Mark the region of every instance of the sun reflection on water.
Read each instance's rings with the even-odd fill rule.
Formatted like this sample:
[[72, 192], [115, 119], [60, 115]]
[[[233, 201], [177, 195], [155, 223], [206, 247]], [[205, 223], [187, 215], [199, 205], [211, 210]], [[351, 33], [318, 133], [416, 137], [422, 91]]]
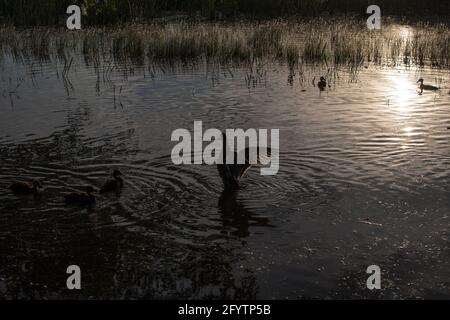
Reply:
[[412, 75], [398, 70], [392, 70], [386, 77], [384, 82], [380, 82], [379, 90], [382, 92], [390, 92], [386, 94], [389, 102], [387, 111], [390, 116], [386, 119], [393, 128], [392, 133], [399, 139], [399, 143], [398, 147], [403, 151], [414, 149], [422, 133], [420, 119], [415, 117], [420, 107], [418, 104], [418, 93], [416, 84]]
[[410, 112], [414, 105], [414, 100], [417, 96], [416, 88], [414, 84], [412, 83], [410, 79], [399, 76], [391, 76], [390, 79], [393, 90], [393, 92], [390, 98], [392, 107], [396, 108], [397, 112], [404, 114]]

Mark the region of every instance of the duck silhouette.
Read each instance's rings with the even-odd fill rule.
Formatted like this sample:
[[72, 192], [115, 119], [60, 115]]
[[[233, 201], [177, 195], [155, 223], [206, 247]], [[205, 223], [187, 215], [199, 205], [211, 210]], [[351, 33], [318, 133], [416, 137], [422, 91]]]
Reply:
[[[255, 151], [250, 148], [246, 148], [238, 153], [233, 150], [229, 149], [227, 141], [226, 135], [223, 131], [222, 133], [223, 148], [222, 153], [222, 164], [218, 164], [217, 167], [219, 174], [223, 182], [224, 188], [226, 190], [232, 191], [233, 190], [239, 189], [239, 181], [251, 167], [255, 164], [261, 164], [260, 152], [259, 151], [259, 147], [258, 145]], [[251, 163], [250, 156], [250, 152], [253, 152], [256, 151], [257, 155], [256, 163]], [[233, 153], [233, 164], [227, 164], [226, 162], [227, 154]], [[243, 151], [245, 162], [242, 164], [238, 164], [238, 157]], [[267, 156], [270, 157], [271, 153], [271, 149], [267, 146]]]
[[122, 177], [122, 173], [118, 170], [114, 170], [112, 175], [113, 179], [111, 179], [105, 182], [103, 186], [101, 187], [100, 192], [101, 193], [116, 192], [120, 192], [123, 187], [124, 183]]
[[16, 182], [10, 185], [10, 189], [14, 193], [18, 195], [23, 195], [36, 194], [43, 188], [41, 183], [37, 180], [35, 180], [31, 182]]
[[320, 91], [324, 91], [326, 89], [327, 83], [326, 79], [322, 76], [321, 78], [320, 76], [320, 80], [317, 85]]
[[420, 93], [423, 93], [424, 90], [429, 91], [437, 91], [441, 89], [437, 87], [432, 85], [424, 84], [424, 80], [425, 79], [421, 78], [416, 82], [419, 83], [420, 83], [419, 89], [421, 90]]
[[90, 205], [95, 203], [96, 202], [96, 198], [95, 197], [92, 193], [94, 192], [94, 188], [91, 186], [87, 186], [85, 192], [75, 192], [67, 194], [64, 196], [66, 204], [79, 205]]

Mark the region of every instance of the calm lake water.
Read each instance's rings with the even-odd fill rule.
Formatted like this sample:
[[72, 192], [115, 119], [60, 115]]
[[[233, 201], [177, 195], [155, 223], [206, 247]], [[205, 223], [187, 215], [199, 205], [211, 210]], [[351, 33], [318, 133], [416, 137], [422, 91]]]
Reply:
[[[450, 129], [450, 73], [446, 71], [377, 67], [365, 68], [355, 76], [341, 70], [329, 78], [329, 87], [322, 93], [311, 83], [327, 71], [324, 67], [305, 67], [303, 77], [297, 74], [290, 80], [288, 68], [282, 65], [266, 65], [254, 86], [246, 84], [247, 68], [206, 67], [163, 69], [151, 75], [148, 70], [137, 67], [128, 72], [116, 69], [106, 78], [83, 63], [81, 57], [75, 60], [66, 80], [61, 75], [62, 66], [49, 62], [27, 61], [21, 64], [4, 55], [0, 68], [0, 298], [232, 298], [237, 299], [260, 298], [450, 298]], [[261, 176], [256, 168], [250, 171], [240, 190], [233, 194], [223, 194], [221, 181], [214, 165], [173, 165], [170, 156], [174, 144], [170, 140], [172, 131], [179, 128], [193, 129], [193, 120], [202, 120], [204, 128], [280, 128], [280, 170], [276, 176]], [[125, 187], [121, 195], [99, 196], [93, 208], [65, 206], [61, 194], [91, 185], [99, 187], [117, 167], [125, 174]], [[16, 197], [8, 189], [11, 182], [38, 179], [46, 186], [39, 197]], [[66, 289], [66, 268], [73, 263], [82, 267], [82, 290], [75, 293]], [[373, 292], [366, 288], [366, 268], [374, 263], [382, 269], [382, 290]], [[440, 93], [426, 92], [418, 94], [416, 81], [420, 77], [443, 88]]]

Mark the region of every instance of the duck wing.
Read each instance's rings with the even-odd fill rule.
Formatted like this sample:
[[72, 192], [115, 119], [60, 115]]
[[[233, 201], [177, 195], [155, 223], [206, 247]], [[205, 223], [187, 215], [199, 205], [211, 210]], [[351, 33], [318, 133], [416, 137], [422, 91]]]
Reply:
[[439, 88], [435, 86], [431, 85], [425, 85], [424, 84], [423, 89], [428, 90], [436, 91], [440, 89]]
[[[233, 176], [237, 179], [242, 178], [253, 165], [263, 165], [268, 162], [271, 154], [271, 150], [268, 146], [266, 149], [266, 154], [260, 154], [260, 148], [259, 147], [255, 148], [247, 148], [235, 154], [235, 163], [237, 163], [238, 154], [246, 153], [244, 154], [245, 162], [244, 164], [237, 164], [231, 165], [233, 169], [231, 169]], [[256, 152], [256, 161], [251, 161], [250, 156], [251, 152]]]
[[[222, 155], [223, 163], [217, 165], [220, 177], [221, 177], [225, 187], [225, 189], [237, 189], [239, 185], [238, 181], [250, 169], [252, 165], [260, 164], [264, 164], [268, 163], [267, 159], [271, 154], [271, 149], [267, 147], [264, 155], [260, 155], [260, 149], [258, 145], [256, 148], [246, 148], [242, 150], [237, 153], [229, 149], [226, 139], [225, 134], [223, 134], [223, 139], [224, 143]], [[234, 164], [226, 164], [226, 156], [228, 152], [232, 152], [233, 154]], [[254, 159], [250, 159], [251, 151], [254, 152], [256, 151], [256, 162]], [[239, 164], [238, 162], [238, 158], [243, 158], [244, 159], [243, 163]]]

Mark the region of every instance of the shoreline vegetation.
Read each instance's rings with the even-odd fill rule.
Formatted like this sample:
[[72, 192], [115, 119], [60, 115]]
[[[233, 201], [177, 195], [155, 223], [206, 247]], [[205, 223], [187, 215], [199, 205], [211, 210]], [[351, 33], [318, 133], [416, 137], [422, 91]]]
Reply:
[[[211, 63], [227, 66], [233, 65], [260, 66], [270, 62], [287, 64], [291, 71], [301, 69], [303, 65], [320, 64], [330, 69], [345, 68], [352, 72], [371, 65], [431, 67], [450, 69], [450, 3], [437, 0], [420, 1], [416, 0], [378, 0], [377, 4], [382, 8], [382, 30], [368, 30], [366, 9], [372, 2], [365, 0], [143, 0], [0, 0], [0, 60], [8, 56], [17, 61], [56, 61], [62, 63], [67, 73], [74, 59], [82, 56], [87, 66], [104, 67], [144, 66], [148, 67], [179, 64], [188, 65]], [[82, 30], [68, 31], [65, 26], [66, 18], [65, 9], [72, 4], [78, 4], [83, 10]]]
[[148, 22], [156, 18], [177, 15], [183, 15], [193, 19], [202, 19], [239, 21], [243, 19], [266, 19], [294, 17], [309, 17], [347, 15], [358, 15], [365, 18], [367, 6], [374, 4], [380, 6], [383, 16], [396, 16], [403, 17], [409, 20], [420, 19], [435, 20], [443, 22], [447, 21], [450, 13], [450, 2], [439, 0], [377, 0], [375, 4], [368, 0], [282, 0], [278, 1], [270, 0], [39, 0], [0, 0], [0, 24], [20, 26], [41, 26], [60, 25], [65, 16], [67, 7], [74, 4], [80, 6], [84, 12], [83, 25], [102, 25], [141, 21]]
[[369, 65], [430, 67], [450, 69], [450, 27], [445, 24], [421, 22], [404, 25], [393, 19], [384, 18], [382, 30], [367, 30], [366, 20], [354, 17], [306, 18], [295, 20], [274, 19], [256, 23], [251, 21], [230, 22], [218, 21], [176, 21], [161, 19], [141, 24], [136, 23], [124, 24], [107, 27], [89, 27], [76, 31], [70, 31], [64, 28], [50, 27], [19, 28], [11, 26], [2, 28], [0, 35], [0, 58], [9, 56], [17, 62], [34, 61], [56, 61], [69, 66], [70, 61], [79, 56], [83, 57], [87, 66], [138, 66], [171, 65], [178, 63], [185, 65], [193, 65], [203, 63], [213, 63], [226, 66], [235, 65], [251, 66], [274, 62], [287, 64], [291, 70], [296, 70], [307, 64], [322, 64], [329, 68], [346, 68], [352, 72]]

